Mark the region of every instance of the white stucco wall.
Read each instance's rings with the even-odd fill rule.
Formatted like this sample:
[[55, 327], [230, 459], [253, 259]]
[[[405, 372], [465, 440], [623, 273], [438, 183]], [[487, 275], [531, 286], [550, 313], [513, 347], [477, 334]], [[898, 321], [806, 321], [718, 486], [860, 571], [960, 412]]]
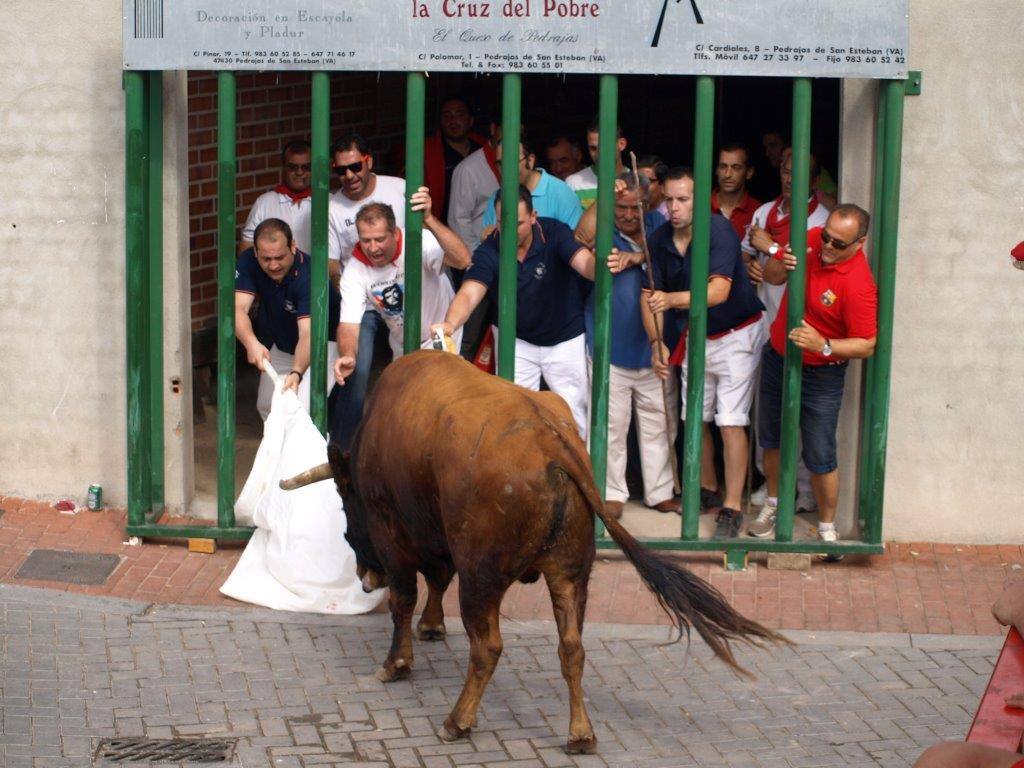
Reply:
[[[1019, 43], [1024, 7], [1018, 0], [988, 0], [980, 4], [911, 0], [911, 68], [924, 70], [924, 93], [907, 99], [885, 529], [886, 539], [1013, 543], [1024, 539], [1018, 466], [1024, 447], [1024, 406], [1019, 392], [1024, 381], [1024, 273], [1008, 266], [1008, 249], [1024, 238], [1024, 48]], [[0, 46], [0, 163], [8, 172], [0, 198], [0, 495], [83, 499], [88, 484], [100, 482], [110, 503], [125, 502], [123, 99], [120, 60], [120, 2], [66, 6], [39, 23], [39, 4], [16, 0], [6, 5], [5, 29], [17, 31], [17, 45]], [[185, 183], [184, 78], [169, 74], [165, 78], [165, 391], [176, 375], [184, 388], [166, 400], [167, 500], [175, 510], [188, 502], [191, 491], [191, 378], [187, 363], [188, 329], [180, 314], [187, 306], [187, 187]], [[870, 195], [872, 83], [851, 80], [843, 89], [842, 198], [867, 203]], [[841, 429], [844, 475], [842, 522], [851, 529], [857, 416], [856, 372], [851, 370]]]
[[989, 0], [979, 3], [948, 3], [937, 0], [910, 0], [910, 68], [923, 70], [923, 94], [906, 98], [892, 389], [884, 533], [888, 539], [1018, 543], [1024, 539], [1021, 460], [1024, 446], [1024, 273], [1009, 266], [1009, 249], [1024, 238], [1024, 45], [1024, 4], [1017, 0]]
[[[83, 502], [89, 483], [101, 483], [110, 504], [125, 504], [124, 151], [120, 2], [63, 5], [43, 14], [38, 3], [16, 0], [5, 4], [6, 45], [0, 46], [0, 160], [6, 179], [0, 197], [0, 390], [0, 494], [39, 498], [70, 497]], [[168, 402], [169, 446], [168, 501], [181, 505], [185, 485], [181, 452], [191, 419], [182, 420], [182, 397]], [[181, 153], [170, 156], [164, 190], [178, 190], [177, 166], [184, 170], [184, 147], [172, 130], [166, 140]], [[181, 374], [182, 334], [174, 334], [165, 368], [166, 377]], [[165, 216], [168, 232], [181, 233], [184, 201], [175, 200]], [[179, 322], [178, 307], [172, 303], [164, 319], [175, 330]], [[180, 292], [180, 283], [170, 274], [168, 286]], [[171, 253], [183, 243], [175, 233]], [[172, 85], [169, 96], [183, 93]]]

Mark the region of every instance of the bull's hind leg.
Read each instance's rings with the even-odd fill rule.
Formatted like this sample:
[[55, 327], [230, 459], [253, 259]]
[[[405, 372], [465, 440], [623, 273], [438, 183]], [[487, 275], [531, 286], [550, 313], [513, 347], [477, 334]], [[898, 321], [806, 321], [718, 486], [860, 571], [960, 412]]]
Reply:
[[428, 598], [422, 615], [417, 625], [417, 638], [422, 641], [436, 641], [444, 639], [446, 635], [442, 602], [444, 594], [452, 579], [452, 571], [447, 570], [442, 574], [432, 574], [426, 578], [428, 589]]
[[504, 590], [480, 590], [460, 577], [460, 607], [463, 621], [470, 643], [470, 657], [466, 682], [458, 700], [439, 733], [442, 739], [449, 741], [465, 736], [476, 723], [476, 714], [481, 698], [502, 653], [503, 645], [499, 625], [499, 609]]
[[383, 665], [377, 673], [377, 678], [383, 682], [390, 682], [407, 677], [411, 671], [413, 660], [412, 635], [412, 618], [417, 598], [416, 572], [412, 571], [397, 576], [389, 570], [389, 605], [394, 627], [391, 648]]
[[554, 615], [559, 633], [559, 655], [563, 677], [568, 685], [570, 700], [570, 718], [569, 735], [565, 751], [570, 754], [590, 754], [596, 751], [596, 738], [585, 706], [582, 685], [582, 679], [585, 657], [581, 634], [587, 593], [588, 573], [571, 579], [559, 570], [548, 569], [545, 575], [552, 601]]

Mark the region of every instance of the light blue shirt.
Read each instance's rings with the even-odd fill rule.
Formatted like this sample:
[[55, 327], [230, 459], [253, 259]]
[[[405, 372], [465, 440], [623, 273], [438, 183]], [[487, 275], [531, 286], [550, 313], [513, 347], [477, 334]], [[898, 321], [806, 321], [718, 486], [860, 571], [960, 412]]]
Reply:
[[[574, 230], [584, 210], [575, 192], [563, 181], [550, 175], [542, 169], [538, 169], [541, 174], [541, 178], [536, 188], [532, 192], [534, 210], [539, 217], [553, 218], [564, 223]], [[483, 216], [482, 223], [484, 227], [496, 225], [495, 201], [491, 199]]]

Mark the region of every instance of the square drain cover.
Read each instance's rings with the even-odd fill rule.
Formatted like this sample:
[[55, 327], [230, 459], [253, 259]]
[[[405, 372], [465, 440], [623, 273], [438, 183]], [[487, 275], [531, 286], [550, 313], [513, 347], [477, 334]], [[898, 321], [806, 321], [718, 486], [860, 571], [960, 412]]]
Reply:
[[36, 579], [84, 585], [102, 585], [117, 566], [120, 559], [117, 555], [107, 554], [94, 554], [66, 551], [38, 549], [33, 551], [15, 574], [15, 578]]
[[169, 739], [119, 738], [101, 740], [96, 753], [96, 761], [110, 763], [215, 763], [231, 761], [237, 739]]

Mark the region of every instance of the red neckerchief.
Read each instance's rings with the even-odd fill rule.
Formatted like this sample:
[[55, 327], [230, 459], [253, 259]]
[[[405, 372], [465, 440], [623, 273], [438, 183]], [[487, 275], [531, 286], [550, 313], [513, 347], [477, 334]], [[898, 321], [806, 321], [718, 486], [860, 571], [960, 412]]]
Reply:
[[[352, 254], [357, 260], [366, 265], [372, 267], [376, 267], [364, 253], [361, 247], [361, 243], [357, 243]], [[401, 255], [402, 249], [402, 229], [396, 229], [396, 245], [395, 254], [390, 263], [395, 263]]]
[[[790, 214], [780, 215], [779, 211], [783, 197], [779, 197], [768, 212], [765, 228], [775, 242], [782, 246], [788, 245], [790, 241]], [[808, 217], [815, 211], [819, 204], [815, 195], [808, 201]]]
[[300, 192], [296, 192], [287, 187], [285, 184], [279, 184], [274, 189], [274, 191], [289, 198], [294, 205], [300, 205], [301, 200], [310, 198], [312, 193], [311, 187], [308, 187], [304, 190]]

